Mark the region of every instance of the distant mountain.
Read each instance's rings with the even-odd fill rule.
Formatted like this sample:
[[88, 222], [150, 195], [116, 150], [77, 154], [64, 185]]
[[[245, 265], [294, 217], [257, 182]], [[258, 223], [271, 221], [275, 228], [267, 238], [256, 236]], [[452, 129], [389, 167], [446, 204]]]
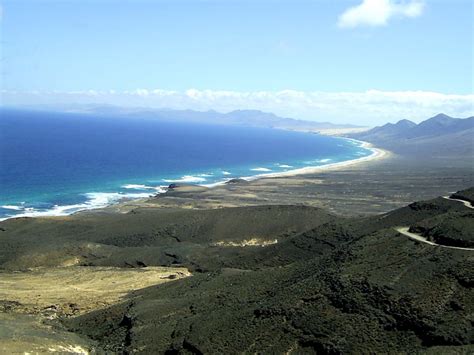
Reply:
[[407, 130], [416, 126], [417, 125], [413, 122], [405, 119], [397, 122], [396, 124], [388, 123], [380, 127], [376, 127], [373, 129], [365, 133], [371, 132], [372, 135], [377, 134], [381, 136], [391, 136], [399, 134], [401, 134]]
[[197, 123], [220, 124], [244, 126], [256, 127], [314, 131], [324, 129], [349, 128], [359, 128], [359, 126], [348, 124], [334, 124], [327, 122], [319, 122], [280, 117], [274, 114], [256, 110], [237, 110], [227, 113], [220, 113], [214, 110], [206, 111], [180, 110], [169, 110], [165, 109], [157, 110], [152, 110], [148, 109], [144, 110], [136, 109], [128, 112], [129, 115], [142, 116], [166, 120], [194, 122]]
[[368, 131], [352, 134], [347, 136], [373, 143], [378, 146], [382, 147], [397, 153], [403, 154], [422, 155], [434, 157], [446, 157], [454, 155], [464, 156], [468, 155], [474, 160], [474, 117], [464, 118], [466, 119], [453, 118], [444, 114], [439, 114], [418, 124], [407, 120], [402, 120], [394, 124], [389, 123], [383, 126], [374, 128]]
[[474, 116], [466, 119], [453, 118], [448, 116], [444, 114], [439, 114], [427, 120], [422, 122], [413, 129], [409, 134], [410, 137], [435, 136], [440, 135], [444, 135], [450, 133], [458, 132], [466, 129], [473, 128]]
[[[73, 106], [69, 105], [66, 107], [60, 107], [61, 111], [85, 113], [108, 116], [125, 116], [164, 120], [169, 121], [178, 121], [198, 123], [219, 124], [282, 129], [305, 131], [314, 131], [332, 129], [362, 128], [362, 126], [347, 124], [335, 124], [327, 122], [319, 122], [280, 117], [272, 113], [263, 112], [258, 110], [237, 110], [227, 113], [221, 113], [213, 110], [205, 111], [161, 109], [155, 109], [135, 107], [130, 108], [107, 105], [79, 105]], [[30, 107], [30, 109], [39, 109], [51, 111], [55, 109], [44, 107]]]
[[345, 128], [357, 128], [361, 126], [346, 124], [335, 124], [327, 122], [317, 122], [293, 119], [294, 118], [282, 118], [272, 113], [268, 113], [257, 110], [236, 110], [224, 115], [227, 120], [235, 124], [277, 128], [288, 129], [294, 129], [309, 130], [322, 129]]

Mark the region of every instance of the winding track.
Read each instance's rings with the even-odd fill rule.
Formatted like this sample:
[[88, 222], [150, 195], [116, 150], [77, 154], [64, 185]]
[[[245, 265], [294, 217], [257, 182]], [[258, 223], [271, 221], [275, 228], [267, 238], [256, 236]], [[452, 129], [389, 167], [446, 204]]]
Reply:
[[[420, 235], [415, 233], [409, 232], [409, 227], [397, 227], [394, 228], [397, 232], [417, 241], [434, 246], [445, 248], [453, 249], [462, 250], [474, 251], [474, 248], [468, 248], [451, 246], [443, 245], [435, 243]], [[465, 200], [452, 198], [448, 196], [444, 196], [442, 197], [448, 200], [457, 201], [463, 203], [467, 208], [474, 209], [474, 207], [471, 202]]]
[[474, 248], [470, 248], [451, 246], [444, 245], [438, 244], [428, 240], [424, 237], [418, 234], [413, 233], [409, 231], [409, 227], [398, 227], [394, 228], [397, 232], [419, 242], [423, 242], [423, 243], [444, 248], [461, 250], [474, 251]]
[[443, 198], [448, 200], [457, 201], [463, 203], [467, 208], [474, 209], [474, 207], [471, 202], [465, 200], [452, 198], [448, 196], [443, 196]]

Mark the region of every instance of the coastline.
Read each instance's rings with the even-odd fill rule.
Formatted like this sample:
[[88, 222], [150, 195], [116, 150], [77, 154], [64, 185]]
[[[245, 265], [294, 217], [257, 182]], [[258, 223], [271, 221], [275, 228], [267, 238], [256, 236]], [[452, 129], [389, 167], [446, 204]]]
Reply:
[[[361, 147], [371, 151], [370, 155], [343, 161], [314, 166], [310, 166], [279, 172], [273, 172], [258, 174], [250, 176], [233, 177], [218, 182], [207, 184], [192, 184], [195, 188], [210, 189], [221, 186], [225, 186], [228, 182], [234, 179], [241, 179], [250, 182], [263, 179], [278, 178], [287, 178], [317, 173], [334, 171], [361, 164], [389, 158], [393, 153], [374, 146], [370, 143], [346, 137], [339, 137], [339, 138], [356, 142]], [[80, 213], [106, 210], [114, 207], [120, 209], [120, 205], [138, 205], [145, 204], [148, 199], [159, 195], [163, 195], [170, 190], [161, 188], [149, 193], [138, 193], [120, 198], [118, 193], [111, 193], [117, 197], [108, 201], [103, 200], [100, 205], [95, 205], [91, 203], [84, 203], [79, 205], [67, 206], [57, 206], [50, 210], [42, 211], [27, 212], [16, 215], [0, 218], [0, 222], [3, 221], [16, 218], [49, 218], [69, 216]], [[129, 197], [134, 195], [136, 197]]]
[[383, 149], [375, 147], [371, 143], [350, 138], [340, 137], [341, 138], [353, 141], [360, 143], [360, 146], [364, 148], [373, 151], [371, 155], [350, 160], [316, 166], [312, 166], [290, 170], [289, 171], [274, 173], [269, 173], [261, 174], [249, 177], [243, 179], [251, 181], [263, 178], [268, 178], [291, 177], [301, 175], [318, 173], [323, 171], [334, 170], [367, 162], [389, 158], [393, 153]]
[[[337, 137], [339, 138], [352, 141], [358, 143], [360, 147], [370, 150], [372, 154], [363, 157], [332, 163], [315, 166], [311, 166], [289, 170], [284, 172], [266, 173], [243, 177], [238, 177], [238, 179], [242, 179], [248, 181], [254, 181], [267, 178], [276, 178], [293, 177], [301, 175], [313, 174], [325, 171], [335, 170], [363, 163], [379, 160], [386, 159], [394, 154], [390, 151], [379, 148], [368, 142], [357, 140], [352, 138], [342, 137]], [[198, 185], [203, 187], [212, 188], [223, 185], [236, 178], [226, 179], [227, 180], [209, 184]]]

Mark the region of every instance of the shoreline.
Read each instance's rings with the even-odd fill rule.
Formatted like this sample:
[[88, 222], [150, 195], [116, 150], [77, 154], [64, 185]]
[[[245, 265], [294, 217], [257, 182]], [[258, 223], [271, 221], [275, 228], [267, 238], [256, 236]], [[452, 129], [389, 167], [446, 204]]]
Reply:
[[[250, 182], [262, 179], [278, 178], [293, 177], [303, 175], [319, 173], [325, 171], [332, 171], [368, 162], [389, 158], [393, 153], [383, 149], [373, 146], [371, 143], [350, 138], [344, 137], [339, 138], [352, 141], [358, 143], [360, 147], [364, 148], [372, 152], [370, 155], [348, 160], [316, 166], [303, 167], [281, 172], [267, 173], [260, 174], [244, 177], [234, 177], [221, 181], [209, 184], [191, 184], [195, 186], [210, 189], [220, 186], [224, 186], [230, 181], [234, 179], [241, 179]], [[165, 194], [169, 189], [157, 193], [154, 192], [140, 198], [126, 197], [126, 196], [98, 206], [89, 205], [86, 203], [82, 204], [84, 208], [68, 212], [73, 206], [57, 206], [52, 210], [29, 212], [23, 213], [18, 215], [0, 218], [0, 222], [17, 218], [49, 218], [70, 216], [79, 213], [98, 211], [123, 204], [138, 203], [144, 202], [148, 199], [154, 196]], [[146, 193], [139, 193], [144, 195]]]
[[379, 160], [386, 159], [393, 155], [392, 152], [379, 148], [368, 142], [357, 140], [352, 138], [342, 137], [337, 137], [339, 138], [352, 141], [359, 143], [361, 147], [372, 151], [372, 154], [362, 157], [349, 160], [326, 164], [315, 166], [311, 166], [289, 170], [284, 172], [266, 173], [249, 176], [245, 177], [231, 178], [224, 181], [208, 184], [196, 184], [199, 186], [210, 188], [221, 186], [234, 179], [242, 179], [250, 182], [267, 178], [275, 178], [292, 177], [302, 175], [318, 173], [328, 170], [335, 170], [362, 163]]
[[372, 151], [372, 154], [367, 156], [349, 160], [317, 166], [312, 166], [295, 169], [283, 172], [273, 173], [267, 173], [245, 178], [248, 181], [252, 181], [263, 178], [270, 178], [291, 177], [301, 175], [318, 173], [322, 171], [333, 170], [372, 161], [385, 159], [390, 157], [392, 153], [386, 150], [373, 146], [370, 142], [361, 141], [350, 138], [340, 137], [341, 138], [361, 143], [360, 146], [364, 148]]

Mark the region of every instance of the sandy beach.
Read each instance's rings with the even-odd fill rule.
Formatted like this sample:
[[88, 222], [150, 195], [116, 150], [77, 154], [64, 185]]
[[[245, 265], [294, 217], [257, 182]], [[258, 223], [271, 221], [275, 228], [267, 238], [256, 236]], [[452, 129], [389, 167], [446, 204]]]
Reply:
[[339, 169], [348, 167], [359, 164], [389, 158], [392, 153], [386, 150], [374, 146], [370, 143], [348, 138], [345, 139], [360, 143], [360, 146], [364, 148], [373, 151], [371, 155], [351, 160], [317, 166], [313, 166], [290, 170], [290, 171], [275, 173], [269, 173], [261, 174], [250, 177], [245, 177], [242, 179], [250, 180], [248, 181], [265, 178], [290, 177], [307, 174], [315, 174], [324, 171]]
[[[339, 214], [350, 215], [353, 207], [349, 202], [345, 208], [339, 196], [337, 203], [341, 202], [342, 211], [334, 203], [333, 198], [328, 196], [326, 191], [318, 191], [326, 186], [325, 181], [320, 178], [320, 174], [328, 175], [329, 181], [333, 179], [330, 174], [353, 172], [361, 169], [365, 170], [381, 164], [390, 162], [397, 156], [389, 151], [376, 147], [369, 143], [346, 138], [345, 139], [357, 141], [361, 146], [372, 151], [371, 155], [346, 161], [317, 166], [313, 166], [276, 173], [264, 173], [238, 179], [236, 183], [228, 183], [236, 179], [231, 179], [212, 184], [202, 185], [178, 185], [174, 188], [147, 198], [123, 201], [105, 208], [76, 212], [80, 213], [92, 213], [96, 211], [103, 211], [109, 213], [127, 213], [136, 208], [172, 208], [205, 209], [272, 204], [304, 204], [316, 207], [326, 208]], [[398, 201], [377, 201], [381, 198], [373, 198], [374, 203], [369, 203], [370, 198], [366, 195], [356, 197], [352, 203], [362, 204], [362, 208], [357, 207], [358, 212], [371, 214], [376, 212], [384, 203], [386, 210], [403, 205], [409, 198]], [[326, 195], [327, 201], [321, 197]], [[314, 189], [318, 189], [317, 196]], [[339, 183], [335, 179], [334, 184]]]
[[[146, 206], [150, 198], [179, 190], [180, 193], [187, 192], [205, 192], [210, 189], [215, 189], [219, 187], [225, 187], [230, 180], [241, 179], [250, 182], [254, 182], [264, 179], [268, 180], [274, 178], [293, 178], [295, 177], [339, 170], [383, 160], [391, 157], [394, 154], [388, 151], [374, 146], [370, 143], [345, 137], [343, 139], [355, 142], [361, 147], [371, 151], [370, 155], [354, 159], [344, 161], [288, 170], [281, 172], [266, 172], [254, 175], [230, 178], [211, 184], [202, 184], [176, 183], [177, 187], [172, 190], [160, 187], [149, 193], [139, 193], [135, 195], [143, 195], [148, 196], [138, 198], [129, 196], [122, 199], [116, 199], [109, 203], [108, 202], [102, 203], [102, 206], [95, 206], [87, 203], [64, 207], [58, 206], [52, 210], [39, 212], [27, 212], [4, 218], [0, 218], [1, 221], [19, 217], [55, 217], [71, 215], [78, 213], [91, 212], [105, 210], [124, 211], [124, 206]], [[253, 197], [253, 194], [247, 194], [247, 197]], [[256, 173], [261, 170], [255, 169]], [[142, 186], [140, 185], [128, 185], [131, 186]], [[245, 196], [244, 191], [241, 196]], [[213, 208], [212, 205], [207, 207]]]

